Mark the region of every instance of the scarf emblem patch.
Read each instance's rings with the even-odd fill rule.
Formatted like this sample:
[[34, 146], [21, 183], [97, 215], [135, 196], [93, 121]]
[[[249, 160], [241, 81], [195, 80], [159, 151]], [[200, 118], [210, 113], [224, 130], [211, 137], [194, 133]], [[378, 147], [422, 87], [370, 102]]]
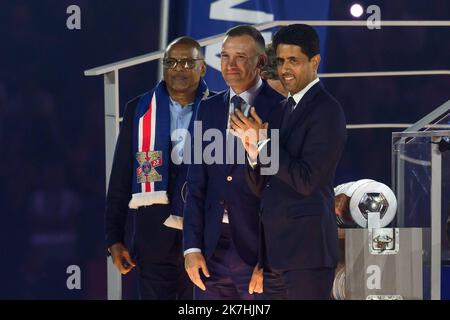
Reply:
[[140, 183], [162, 181], [162, 176], [157, 172], [156, 168], [162, 166], [162, 151], [151, 151], [147, 152], [136, 152], [136, 159], [140, 165], [137, 169], [137, 182]]

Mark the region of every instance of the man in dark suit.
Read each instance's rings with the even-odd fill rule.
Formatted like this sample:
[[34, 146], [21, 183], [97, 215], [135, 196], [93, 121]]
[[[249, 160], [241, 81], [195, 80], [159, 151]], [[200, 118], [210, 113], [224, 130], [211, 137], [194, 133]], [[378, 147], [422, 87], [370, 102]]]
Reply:
[[[256, 109], [263, 119], [267, 119], [270, 109], [275, 107], [283, 98], [259, 77], [261, 67], [265, 64], [266, 57], [264, 52], [265, 44], [260, 32], [251, 26], [239, 26], [229, 30], [223, 42], [221, 54], [221, 72], [230, 88], [203, 102], [200, 107], [197, 120], [201, 121], [203, 132], [214, 129], [220, 136], [221, 145], [212, 157], [216, 159], [213, 163], [207, 159], [190, 165], [188, 177], [188, 193], [184, 211], [183, 238], [186, 270], [196, 287], [195, 299], [255, 299], [254, 291], [259, 294], [262, 290], [262, 271], [257, 267], [258, 227], [259, 198], [250, 190], [245, 177], [245, 152], [239, 139], [229, 133], [230, 114], [237, 108], [247, 116], [251, 105], [256, 105]], [[205, 154], [208, 149], [205, 142], [200, 150]]]
[[[174, 138], [174, 131], [192, 128], [196, 109], [202, 98], [209, 93], [201, 77], [205, 74], [206, 68], [200, 46], [195, 40], [188, 37], [182, 37], [175, 40], [167, 47], [163, 61], [164, 69], [164, 78], [152, 92], [148, 92], [130, 101], [127, 105], [116, 147], [107, 197], [107, 205], [105, 219], [106, 242], [114, 263], [121, 274], [126, 274], [136, 266], [138, 267], [140, 299], [193, 299], [193, 287], [184, 269], [184, 260], [182, 252], [182, 239], [181, 224], [177, 229], [175, 216], [181, 216], [184, 204], [181, 195], [182, 187], [187, 175], [187, 166], [170, 156], [170, 151], [184, 141], [182, 136]], [[146, 151], [160, 153], [159, 160], [154, 158], [147, 161], [141, 161], [137, 154], [148, 154], [134, 150], [136, 144], [142, 145], [146, 135], [154, 135], [155, 148]], [[126, 216], [129, 211], [134, 215], [134, 228], [131, 251], [124, 245]], [[144, 121], [137, 114], [143, 106], [143, 115], [156, 116], [138, 135], [138, 124]], [[152, 193], [159, 184], [167, 182], [167, 188]], [[165, 173], [161, 171], [163, 164], [167, 166]], [[135, 192], [135, 183], [142, 193]], [[148, 185], [148, 190], [141, 190], [141, 186]], [[151, 109], [158, 108], [153, 115]]]
[[[260, 138], [259, 129], [266, 128], [267, 124], [255, 114], [252, 119], [248, 119], [238, 112], [232, 118], [232, 128], [239, 133], [255, 129], [255, 140], [245, 140], [245, 146], [249, 156], [248, 174], [249, 182], [255, 192], [261, 195], [261, 257], [264, 267], [281, 276], [282, 281], [272, 282], [264, 282], [264, 289], [269, 299], [271, 292], [283, 287], [286, 299], [329, 299], [331, 292], [338, 255], [337, 225], [334, 210], [334, 200], [333, 183], [337, 164], [340, 159], [346, 139], [345, 119], [341, 106], [324, 87], [316, 76], [320, 60], [318, 35], [311, 26], [297, 24], [281, 28], [274, 37], [273, 46], [276, 51], [279, 77], [284, 86], [289, 92], [289, 96], [284, 105], [284, 111], [280, 113], [273, 112], [269, 118], [268, 125], [269, 129], [280, 129], [280, 138], [278, 142], [270, 134], [268, 139]], [[279, 149], [279, 170], [273, 175], [264, 175], [264, 168], [260, 159], [262, 155], [275, 151], [275, 143]]]

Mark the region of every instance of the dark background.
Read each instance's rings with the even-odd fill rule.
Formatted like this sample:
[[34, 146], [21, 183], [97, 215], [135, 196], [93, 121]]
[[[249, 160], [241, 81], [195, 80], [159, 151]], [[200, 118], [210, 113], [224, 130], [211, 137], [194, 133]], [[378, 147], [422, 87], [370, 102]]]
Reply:
[[[12, 1], [0, 0], [0, 256], [0, 299], [106, 299], [105, 252], [103, 237], [103, 216], [105, 200], [105, 174], [103, 77], [84, 77], [83, 70], [158, 50], [159, 20], [159, 1], [48, 0], [32, 1], [16, 0]], [[387, 27], [372, 31], [365, 28], [340, 27], [328, 29], [327, 55], [323, 62], [326, 72], [335, 72], [449, 69], [450, 28]], [[329, 90], [343, 104], [348, 124], [367, 123], [413, 123], [450, 98], [450, 78], [446, 76], [425, 76], [421, 77], [393, 77], [322, 79]], [[363, 178], [371, 178], [391, 185], [391, 133], [401, 129], [373, 129], [369, 130], [350, 130], [347, 147], [337, 173], [336, 184]], [[450, 20], [450, 1], [397, 0], [393, 1], [357, 1], [364, 6], [375, 4], [380, 6], [383, 20]], [[131, 98], [153, 87], [157, 80], [157, 61], [120, 72], [120, 101], [122, 106]], [[183, 0], [171, 0], [170, 40], [184, 34]], [[66, 28], [66, 8], [73, 3], [81, 7], [83, 29], [71, 31]], [[351, 20], [349, 13], [350, 1], [331, 0], [329, 20]], [[82, 290], [68, 290], [66, 286], [66, 267], [72, 264], [80, 266], [82, 273]], [[125, 281], [125, 297], [135, 298], [134, 274]]]

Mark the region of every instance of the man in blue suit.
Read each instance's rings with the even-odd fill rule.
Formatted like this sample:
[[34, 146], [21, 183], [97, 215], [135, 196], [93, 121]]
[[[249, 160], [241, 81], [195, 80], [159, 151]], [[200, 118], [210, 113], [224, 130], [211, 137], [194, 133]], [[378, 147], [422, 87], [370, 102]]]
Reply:
[[[269, 129], [280, 129], [280, 139], [265, 139], [258, 136], [259, 129], [268, 126], [258, 116], [248, 119], [239, 113], [232, 120], [233, 129], [240, 132], [255, 130], [255, 139], [244, 144], [249, 155], [248, 177], [254, 191], [261, 196], [261, 259], [263, 266], [281, 277], [282, 282], [264, 282], [264, 289], [269, 299], [272, 292], [284, 288], [285, 299], [330, 299], [335, 269], [338, 259], [338, 245], [336, 220], [334, 210], [334, 198], [333, 185], [336, 167], [343, 151], [346, 139], [345, 117], [341, 106], [324, 87], [317, 76], [317, 72], [320, 60], [318, 35], [312, 27], [298, 24], [281, 28], [274, 37], [273, 46], [276, 51], [279, 76], [283, 86], [290, 92], [282, 113], [271, 112], [268, 123]], [[263, 175], [264, 166], [260, 159], [262, 154], [271, 153], [275, 144], [279, 146], [279, 171], [272, 175]]]
[[[219, 161], [208, 165], [204, 162], [191, 164], [188, 175], [188, 192], [184, 211], [183, 238], [186, 270], [190, 278], [196, 284], [195, 299], [254, 299], [258, 296], [251, 294], [262, 292], [262, 271], [257, 265], [259, 221], [258, 214], [260, 200], [250, 189], [245, 178], [245, 154], [241, 141], [230, 133], [230, 115], [238, 108], [245, 116], [249, 116], [249, 107], [254, 106], [263, 119], [267, 119], [269, 113], [283, 98], [260, 78], [260, 70], [266, 61], [264, 40], [259, 31], [250, 26], [237, 26], [228, 31], [222, 45], [221, 58], [221, 72], [230, 88], [203, 102], [200, 107], [197, 120], [201, 121], [203, 131], [211, 129], [220, 130], [224, 147], [220, 150], [216, 150], [216, 156], [223, 151], [226, 161]], [[206, 150], [203, 144], [202, 151]]]

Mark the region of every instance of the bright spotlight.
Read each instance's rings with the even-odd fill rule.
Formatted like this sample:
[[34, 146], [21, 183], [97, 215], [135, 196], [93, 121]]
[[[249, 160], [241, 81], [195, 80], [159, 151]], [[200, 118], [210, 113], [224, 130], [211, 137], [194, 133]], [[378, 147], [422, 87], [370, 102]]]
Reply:
[[359, 18], [363, 13], [363, 7], [359, 4], [353, 4], [350, 9], [350, 12], [353, 17]]

